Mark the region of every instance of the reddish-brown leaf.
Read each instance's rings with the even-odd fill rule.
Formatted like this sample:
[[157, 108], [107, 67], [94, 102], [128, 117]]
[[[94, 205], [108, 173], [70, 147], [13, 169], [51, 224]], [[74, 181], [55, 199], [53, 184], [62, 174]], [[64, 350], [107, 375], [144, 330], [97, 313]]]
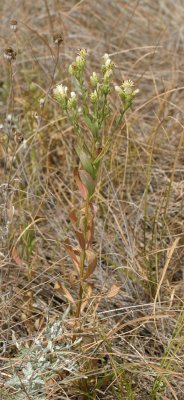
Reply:
[[81, 248], [84, 250], [85, 248], [86, 243], [84, 237], [83, 233], [79, 230], [75, 230], [75, 232], [76, 236]]
[[94, 235], [94, 219], [92, 215], [89, 228], [88, 233], [88, 248], [92, 243]]
[[87, 256], [88, 262], [88, 266], [84, 276], [84, 279], [86, 279], [90, 276], [91, 276], [95, 269], [97, 265], [97, 257], [93, 250], [89, 249], [91, 250], [87, 250]]
[[75, 168], [74, 172], [74, 176], [76, 181], [77, 186], [84, 200], [87, 198], [88, 192], [87, 188], [85, 186], [82, 182], [79, 176], [78, 168]]
[[71, 258], [73, 262], [75, 267], [76, 267], [77, 273], [80, 274], [80, 269], [79, 267], [80, 263], [80, 259], [76, 253], [76, 252], [73, 248], [71, 244], [69, 239], [67, 238], [64, 243], [65, 249], [68, 254]]
[[61, 283], [58, 281], [56, 281], [54, 286], [54, 290], [56, 291], [65, 297], [66, 297], [69, 302], [73, 304], [75, 303], [75, 301], [70, 293], [63, 283]]
[[93, 178], [84, 170], [80, 170], [79, 173], [79, 174], [82, 184], [84, 184], [85, 188], [87, 188], [87, 193], [88, 191], [89, 196], [92, 196], [93, 192], [94, 194], [95, 188], [95, 182]]
[[70, 219], [72, 223], [76, 224], [78, 220], [76, 213], [76, 210], [74, 209], [70, 211], [69, 216]]
[[106, 295], [107, 298], [111, 298], [116, 296], [119, 292], [120, 291], [120, 287], [119, 287], [116, 285], [114, 283]]
[[12, 252], [11, 254], [12, 258], [19, 267], [23, 267], [23, 263], [22, 261], [18, 255], [17, 251], [15, 247], [13, 247]]
[[91, 297], [93, 289], [92, 285], [88, 284], [86, 288], [85, 297], [82, 303], [81, 308], [81, 313], [83, 312], [89, 301]]

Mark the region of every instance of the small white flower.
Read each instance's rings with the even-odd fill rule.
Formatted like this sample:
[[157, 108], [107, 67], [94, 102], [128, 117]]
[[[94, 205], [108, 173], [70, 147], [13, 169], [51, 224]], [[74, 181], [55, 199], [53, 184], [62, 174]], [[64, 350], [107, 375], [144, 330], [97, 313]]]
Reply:
[[123, 82], [122, 87], [123, 90], [125, 94], [129, 95], [133, 94], [134, 91], [133, 86], [134, 88], [134, 82], [130, 80], [127, 80]]
[[75, 110], [77, 105], [77, 98], [76, 93], [72, 91], [71, 94], [71, 96], [68, 101], [68, 109]]
[[108, 54], [109, 53], [105, 53], [103, 57], [104, 61], [105, 62], [109, 60], [110, 58]]
[[76, 58], [76, 65], [78, 69], [83, 69], [85, 65], [86, 61], [86, 60], [82, 55], [78, 55]]
[[119, 94], [123, 91], [122, 90], [120, 86], [116, 85], [115, 87], [115, 91]]
[[54, 98], [55, 96], [56, 100], [60, 102], [64, 105], [67, 100], [67, 92], [68, 90], [67, 86], [63, 86], [62, 84], [58, 85], [53, 89]]
[[133, 91], [133, 94], [134, 96], [140, 92], [140, 91], [141, 90], [137, 89]]
[[126, 95], [130, 95], [135, 96], [139, 91], [139, 89], [134, 90], [134, 82], [130, 80], [127, 80], [123, 82], [122, 87], [123, 93]]
[[111, 60], [108, 54], [106, 53], [103, 57], [104, 59], [105, 67], [108, 69], [112, 64]]
[[71, 98], [76, 98], [76, 93], [75, 92], [71, 92]]
[[67, 86], [63, 86], [62, 84], [58, 85], [53, 89], [53, 91], [54, 95], [56, 98], [60, 96], [61, 97], [65, 97], [67, 93], [68, 89]]

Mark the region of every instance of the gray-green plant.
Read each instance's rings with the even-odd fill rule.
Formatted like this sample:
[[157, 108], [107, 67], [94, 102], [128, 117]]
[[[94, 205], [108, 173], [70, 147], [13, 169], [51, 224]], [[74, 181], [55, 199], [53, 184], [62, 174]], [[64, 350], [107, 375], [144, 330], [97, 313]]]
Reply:
[[62, 371], [66, 371], [70, 373], [76, 373], [79, 369], [79, 365], [71, 355], [82, 339], [80, 337], [74, 341], [69, 337], [65, 336], [64, 321], [70, 311], [69, 306], [61, 318], [52, 323], [48, 322], [47, 327], [44, 332], [40, 337], [36, 338], [30, 348], [25, 346], [14, 339], [15, 344], [18, 350], [16, 361], [12, 378], [7, 381], [5, 385], [8, 388], [12, 388], [18, 392], [16, 396], [17, 400], [26, 399], [26, 394], [36, 397], [40, 392], [41, 394], [40, 398], [45, 394], [46, 384], [48, 380], [57, 374]]

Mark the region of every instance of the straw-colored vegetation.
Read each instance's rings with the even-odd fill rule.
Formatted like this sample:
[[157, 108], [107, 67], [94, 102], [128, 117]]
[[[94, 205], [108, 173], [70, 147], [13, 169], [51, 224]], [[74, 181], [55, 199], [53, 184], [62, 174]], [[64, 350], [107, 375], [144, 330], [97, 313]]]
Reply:
[[0, 342], [1, 346], [0, 367], [0, 399], [5, 400], [104, 399], [153, 400], [184, 399], [183, 337], [184, 319], [183, 294], [183, 258], [184, 129], [183, 125], [184, 7], [182, 0], [131, 1], [125, 0], [63, 1], [59, 0], [17, 1], [4, 0], [0, 4], [1, 17], [0, 136], [0, 227], [1, 238], [0, 257], [1, 277]]

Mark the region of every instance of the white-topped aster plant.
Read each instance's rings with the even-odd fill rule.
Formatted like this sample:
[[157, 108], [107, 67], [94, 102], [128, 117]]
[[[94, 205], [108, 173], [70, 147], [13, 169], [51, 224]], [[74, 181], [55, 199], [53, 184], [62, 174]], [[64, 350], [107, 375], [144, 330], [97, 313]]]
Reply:
[[72, 82], [75, 86], [76, 92], [72, 91], [70, 96], [68, 96], [66, 87], [60, 85], [54, 90], [54, 95], [61, 105], [62, 111], [67, 117], [77, 134], [77, 138], [76, 151], [80, 161], [79, 166], [75, 172], [75, 177], [77, 185], [83, 199], [81, 210], [73, 209], [72, 213], [76, 237], [79, 245], [77, 251], [77, 260], [75, 254], [77, 248], [73, 248], [68, 238], [66, 242], [66, 250], [74, 262], [79, 284], [79, 293], [76, 305], [72, 302], [73, 311], [76, 317], [80, 317], [87, 288], [87, 281], [97, 265], [97, 257], [92, 247], [94, 231], [94, 201], [96, 188], [98, 181], [100, 166], [113, 138], [113, 134], [121, 125], [124, 114], [131, 105], [134, 98], [137, 92], [132, 81], [124, 81], [121, 86], [115, 86], [115, 89], [118, 93], [121, 103], [116, 119], [113, 119], [109, 134], [104, 136], [104, 127], [112, 113], [111, 96], [114, 90], [113, 79], [113, 74], [115, 66], [108, 54], [103, 55], [103, 61], [101, 65], [101, 74], [97, 75], [95, 71], [91, 74], [89, 80], [85, 80], [85, 69], [87, 61], [87, 53], [86, 49], [80, 49], [75, 61], [69, 67], [69, 72], [72, 77]]

